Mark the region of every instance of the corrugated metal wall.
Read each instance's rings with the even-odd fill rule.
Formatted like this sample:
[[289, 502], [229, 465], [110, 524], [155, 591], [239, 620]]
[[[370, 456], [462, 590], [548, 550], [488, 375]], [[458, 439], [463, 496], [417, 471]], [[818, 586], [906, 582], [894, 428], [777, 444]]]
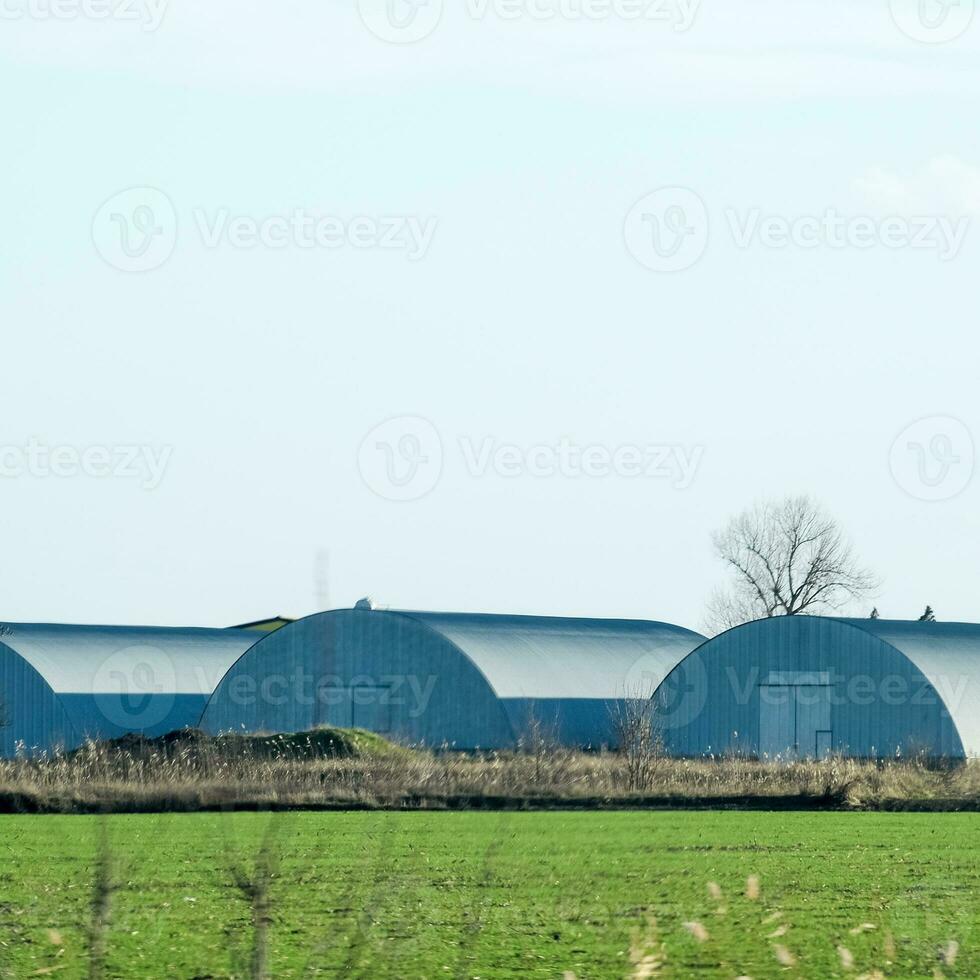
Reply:
[[907, 656], [870, 633], [839, 619], [797, 616], [775, 618], [741, 626], [705, 643], [679, 664], [656, 693], [656, 714], [669, 753], [691, 757], [733, 753], [749, 756], [759, 755], [764, 737], [759, 724], [769, 729], [766, 748], [772, 745], [773, 708], [782, 696], [765, 688], [776, 684], [805, 689], [809, 704], [816, 686], [827, 684], [830, 733], [810, 747], [810, 720], [800, 721], [805, 708], [796, 708], [795, 726], [807, 732], [798, 754], [812, 758], [823, 750], [858, 757], [880, 758], [923, 753], [932, 756], [963, 757], [964, 747], [945, 703], [916, 665]]
[[668, 671], [703, 638], [679, 627], [653, 622], [355, 609], [320, 614], [284, 627], [249, 651], [219, 685], [201, 721], [206, 731], [302, 731], [319, 724], [367, 728], [407, 742], [467, 749], [511, 748], [520, 740], [540, 735], [567, 745], [596, 748], [616, 743], [614, 715], [624, 696], [634, 696], [633, 686], [643, 684], [648, 698]]
[[864, 757], [927, 755], [958, 758], [979, 752], [980, 626], [787, 617], [747, 624], [696, 647], [698, 634], [662, 623], [427, 613], [357, 609], [316, 614], [265, 636], [238, 630], [140, 630], [106, 627], [10, 626], [0, 646], [0, 705], [8, 723], [0, 728], [0, 751], [9, 757], [19, 741], [29, 750], [77, 746], [86, 736], [106, 738], [137, 730], [152, 735], [200, 723], [207, 731], [302, 731], [321, 725], [367, 728], [407, 742], [467, 749], [511, 748], [534, 727], [570, 746], [615, 745], [614, 713], [640, 680], [648, 692], [672, 669], [656, 695], [657, 720], [669, 751], [682, 756], [771, 754], [820, 757], [833, 752]]
[[21, 742], [31, 754], [60, 748], [74, 749], [86, 739], [112, 739], [131, 732], [154, 736], [197, 724], [213, 689], [238, 656], [261, 638], [262, 634], [243, 630], [84, 626], [53, 624], [3, 624], [0, 664], [0, 699], [9, 722], [0, 728], [0, 752], [9, 757]]
[[27, 755], [33, 755], [63, 746], [69, 747], [77, 744], [77, 735], [63, 707], [49, 686], [31, 665], [0, 642], [0, 757], [13, 757], [22, 742]]
[[262, 640], [232, 667], [213, 695], [200, 724], [207, 731], [303, 731], [319, 725], [364, 727], [413, 743], [462, 748], [490, 748], [511, 744], [515, 737], [504, 709], [479, 671], [444, 638], [409, 618], [377, 611], [347, 610], [314, 615], [285, 627]]

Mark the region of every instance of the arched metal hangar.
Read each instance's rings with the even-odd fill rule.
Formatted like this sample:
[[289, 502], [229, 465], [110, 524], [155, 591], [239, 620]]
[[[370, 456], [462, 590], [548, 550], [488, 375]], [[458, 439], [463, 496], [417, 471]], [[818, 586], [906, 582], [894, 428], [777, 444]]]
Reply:
[[835, 754], [858, 758], [923, 757], [952, 760], [980, 755], [980, 626], [972, 624], [793, 616], [766, 619], [739, 626], [704, 643], [676, 666], [655, 694], [655, 717], [668, 751], [676, 756], [697, 757], [733, 754], [764, 758], [820, 758]]
[[381, 610], [367, 607], [320, 613], [284, 626], [255, 645], [231, 668], [211, 697], [200, 724], [205, 731], [304, 731], [320, 725], [364, 728], [413, 744], [464, 749], [511, 748], [535, 728], [566, 745], [597, 747], [615, 742], [612, 714], [618, 701], [641, 692], [649, 698], [665, 675], [704, 638], [688, 629], [659, 622]]

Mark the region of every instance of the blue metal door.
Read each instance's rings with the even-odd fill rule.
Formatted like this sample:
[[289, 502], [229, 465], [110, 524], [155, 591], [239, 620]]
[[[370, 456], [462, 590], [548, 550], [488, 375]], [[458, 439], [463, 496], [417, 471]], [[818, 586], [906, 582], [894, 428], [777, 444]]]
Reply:
[[760, 689], [760, 725], [759, 756], [771, 759], [780, 758], [791, 758], [795, 755], [796, 743], [795, 692], [792, 685], [762, 685]]
[[789, 760], [801, 758], [824, 758], [830, 753], [832, 743], [830, 686], [826, 684], [802, 683], [769, 683], [759, 687], [760, 710], [759, 721], [759, 754], [762, 758]]

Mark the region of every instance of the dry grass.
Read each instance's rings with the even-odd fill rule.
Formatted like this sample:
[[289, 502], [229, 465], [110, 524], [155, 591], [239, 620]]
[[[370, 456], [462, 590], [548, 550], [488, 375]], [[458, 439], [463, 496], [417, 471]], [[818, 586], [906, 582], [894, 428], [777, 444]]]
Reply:
[[[680, 962], [682, 947], [669, 942], [673, 937], [659, 934], [656, 920], [650, 917], [647, 931], [635, 930], [630, 948], [630, 970], [626, 975], [628, 980], [648, 980], [660, 976], [692, 975], [704, 968], [721, 973], [725, 969], [731, 969], [760, 946], [766, 947], [782, 973], [788, 971], [794, 974], [799, 962], [797, 953], [784, 943], [771, 941], [783, 937], [791, 930], [788, 922], [764, 938], [760, 934], [765, 931], [753, 927], [753, 917], [746, 904], [739, 910], [741, 919], [745, 924], [738, 946], [733, 948], [729, 937], [717, 943], [702, 922], [695, 920], [681, 922], [680, 927], [697, 943], [713, 953], [718, 961], [709, 963]], [[878, 963], [893, 976], [897, 952], [892, 934], [886, 931], [883, 944], [869, 944], [865, 946], [861, 959]], [[858, 957], [847, 947], [837, 944], [836, 951], [841, 972], [846, 976], [860, 968]], [[939, 947], [935, 955], [941, 965], [950, 968], [955, 965], [960, 943], [949, 939]], [[735, 901], [745, 903], [759, 903], [761, 898], [761, 883], [759, 875], [749, 875], [743, 894]], [[885, 980], [886, 974], [882, 969], [872, 968], [855, 976], [855, 980]], [[757, 923], [764, 928], [783, 918], [783, 910], [777, 908]], [[714, 882], [707, 882], [707, 892], [711, 900], [721, 899], [721, 888]], [[849, 930], [854, 935], [875, 930], [874, 924], [864, 923]], [[816, 950], [811, 939], [810, 946], [799, 952], [811, 958]], [[563, 980], [578, 980], [576, 973], [565, 971]], [[946, 975], [936, 966], [931, 976], [941, 979]], [[739, 973], [735, 980], [753, 980], [749, 975]], [[668, 954], [668, 943], [674, 951], [674, 962]], [[678, 973], [686, 967], [689, 972]]]
[[980, 807], [980, 767], [973, 765], [941, 770], [916, 761], [873, 763], [840, 759], [779, 765], [732, 758], [699, 761], [659, 759], [641, 793], [636, 790], [629, 759], [614, 753], [580, 753], [554, 747], [525, 753], [456, 754], [372, 746], [350, 757], [286, 752], [279, 755], [240, 744], [231, 749], [215, 741], [196, 739], [186, 744], [176, 741], [164, 747], [91, 744], [74, 753], [43, 760], [0, 760], [0, 807], [8, 811], [137, 811], [336, 806], [394, 807], [541, 806], [760, 805], [961, 809]]

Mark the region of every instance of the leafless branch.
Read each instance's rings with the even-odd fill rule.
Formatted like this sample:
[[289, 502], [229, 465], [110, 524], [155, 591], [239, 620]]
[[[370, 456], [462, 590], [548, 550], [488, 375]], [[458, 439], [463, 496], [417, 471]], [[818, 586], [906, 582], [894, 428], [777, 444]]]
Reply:
[[658, 766], [664, 755], [662, 738], [655, 722], [653, 698], [644, 692], [628, 692], [626, 697], [616, 703], [612, 710], [612, 721], [617, 740], [617, 748], [625, 767], [627, 791], [648, 791], [654, 782]]
[[717, 591], [709, 600], [706, 627], [716, 633], [750, 620], [786, 615], [814, 614], [836, 611], [851, 601], [867, 597], [878, 587], [879, 579], [858, 563], [851, 546], [837, 522], [806, 495], [758, 504], [732, 519], [727, 526], [712, 537], [716, 552], [734, 574], [730, 587]]

